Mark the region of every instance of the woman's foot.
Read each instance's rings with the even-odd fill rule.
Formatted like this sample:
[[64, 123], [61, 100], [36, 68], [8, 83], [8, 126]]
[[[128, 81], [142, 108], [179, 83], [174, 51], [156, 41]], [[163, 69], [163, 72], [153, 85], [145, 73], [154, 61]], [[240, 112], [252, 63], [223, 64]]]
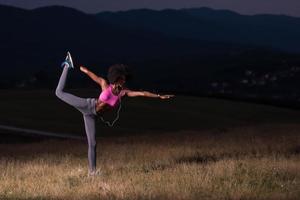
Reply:
[[70, 53], [68, 50], [67, 55], [64, 62], [63, 62], [61, 66], [63, 67], [67, 66], [66, 67], [70, 68], [74, 68], [74, 66], [72, 58]]
[[101, 176], [102, 174], [100, 170], [96, 170], [92, 171], [89, 171], [88, 176]]

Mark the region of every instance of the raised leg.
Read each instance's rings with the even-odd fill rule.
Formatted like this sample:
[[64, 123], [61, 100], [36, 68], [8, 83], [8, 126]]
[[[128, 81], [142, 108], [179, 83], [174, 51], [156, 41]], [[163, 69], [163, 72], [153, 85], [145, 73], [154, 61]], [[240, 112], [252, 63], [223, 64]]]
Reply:
[[62, 73], [57, 87], [55, 93], [57, 97], [61, 99], [61, 100], [78, 109], [81, 109], [87, 106], [87, 102], [85, 98], [81, 98], [66, 92], [64, 90], [68, 74], [69, 68], [66, 66], [65, 66]]

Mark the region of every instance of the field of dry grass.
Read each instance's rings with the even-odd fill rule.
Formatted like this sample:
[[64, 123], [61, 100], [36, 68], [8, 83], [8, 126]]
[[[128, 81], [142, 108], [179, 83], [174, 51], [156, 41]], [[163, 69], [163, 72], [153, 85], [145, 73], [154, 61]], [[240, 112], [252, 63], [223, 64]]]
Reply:
[[85, 141], [63, 140], [47, 140], [36, 143], [19, 144], [17, 149], [14, 145], [4, 144], [0, 146], [1, 157], [0, 162], [0, 199], [139, 199], [297, 199], [300, 195], [300, 136], [299, 132], [300, 126], [293, 125], [275, 126], [265, 126], [237, 128], [233, 129], [204, 131], [200, 133], [196, 132], [171, 132], [153, 136], [147, 135], [139, 136], [102, 138], [98, 139], [97, 156], [98, 160], [97, 164], [102, 173], [99, 177], [87, 177], [87, 148]]
[[[209, 99], [185, 97], [179, 97], [174, 102], [164, 103], [156, 101], [149, 102], [140, 99], [133, 103], [129, 100], [121, 115], [121, 120], [116, 127], [114, 134], [102, 133], [111, 129], [101, 128], [98, 134], [97, 153], [97, 165], [101, 172], [101, 176], [93, 177], [87, 177], [87, 148], [86, 141], [49, 139], [39, 141], [10, 143], [0, 142], [0, 199], [20, 199], [24, 200], [43, 199], [61, 200], [66, 199], [126, 199], [130, 200], [145, 199], [179, 199], [300, 199], [300, 122], [300, 112], [272, 107]], [[65, 130], [75, 134], [83, 134], [82, 123], [80, 115], [45, 92], [22, 94], [22, 98], [17, 98], [20, 94], [13, 92], [1, 93], [0, 96], [2, 100], [0, 106], [0, 120], [4, 123], [36, 129], [55, 131]], [[34, 111], [31, 106], [39, 101], [47, 102], [46, 106], [41, 103]], [[56, 115], [56, 110], [60, 110], [60, 115]]]

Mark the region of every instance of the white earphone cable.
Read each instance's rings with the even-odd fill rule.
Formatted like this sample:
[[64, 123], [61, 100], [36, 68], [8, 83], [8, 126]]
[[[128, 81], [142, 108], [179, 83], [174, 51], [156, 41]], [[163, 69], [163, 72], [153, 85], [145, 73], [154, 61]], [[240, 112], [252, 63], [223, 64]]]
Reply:
[[118, 100], [119, 98], [119, 108], [118, 109], [116, 118], [111, 122], [106, 120], [101, 116], [100, 117], [101, 121], [108, 125], [110, 127], [112, 127], [119, 118], [120, 111], [122, 106], [121, 103], [121, 99], [119, 96]]

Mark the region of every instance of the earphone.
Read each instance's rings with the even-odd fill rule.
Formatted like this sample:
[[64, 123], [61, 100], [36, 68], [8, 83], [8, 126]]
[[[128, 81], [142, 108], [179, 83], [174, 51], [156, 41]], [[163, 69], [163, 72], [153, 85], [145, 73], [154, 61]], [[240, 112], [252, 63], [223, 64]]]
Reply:
[[119, 96], [118, 100], [119, 98], [119, 108], [118, 109], [116, 118], [111, 122], [106, 120], [101, 116], [100, 117], [101, 121], [108, 125], [110, 127], [112, 127], [114, 124], [119, 118], [119, 114], [122, 106], [121, 103], [121, 99]]

